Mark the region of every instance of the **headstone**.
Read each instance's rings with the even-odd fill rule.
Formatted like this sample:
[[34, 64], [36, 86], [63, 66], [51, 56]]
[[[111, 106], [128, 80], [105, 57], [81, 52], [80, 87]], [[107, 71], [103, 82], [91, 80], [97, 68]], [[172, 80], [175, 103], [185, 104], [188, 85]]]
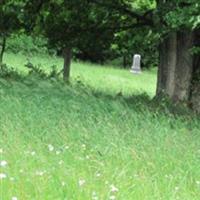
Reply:
[[131, 68], [130, 72], [136, 74], [140, 74], [141, 72], [141, 55], [137, 54], [136, 53], [133, 57], [133, 64]]

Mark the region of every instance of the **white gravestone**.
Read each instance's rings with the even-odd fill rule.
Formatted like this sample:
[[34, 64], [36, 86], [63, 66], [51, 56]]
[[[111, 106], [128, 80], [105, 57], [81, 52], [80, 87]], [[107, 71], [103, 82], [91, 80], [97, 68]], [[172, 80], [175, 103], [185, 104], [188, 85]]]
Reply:
[[131, 68], [130, 72], [136, 74], [140, 74], [141, 72], [141, 55], [137, 54], [135, 54], [133, 58], [133, 66]]

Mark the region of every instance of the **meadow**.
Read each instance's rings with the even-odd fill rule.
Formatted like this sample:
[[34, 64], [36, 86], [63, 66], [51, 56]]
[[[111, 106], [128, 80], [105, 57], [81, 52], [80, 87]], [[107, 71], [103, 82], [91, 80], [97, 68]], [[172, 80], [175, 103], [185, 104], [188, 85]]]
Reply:
[[[0, 196], [2, 200], [119, 200], [200, 200], [200, 118], [194, 114], [185, 112], [174, 113], [166, 107], [165, 102], [158, 104], [151, 100], [155, 94], [156, 82], [156, 70], [144, 71], [140, 76], [134, 76], [127, 70], [117, 69], [110, 66], [104, 67], [87, 63], [73, 62], [72, 67], [72, 76], [70, 85], [54, 80], [44, 80], [37, 78], [25, 78], [21, 81], [9, 79], [9, 80], [0, 79]], [[49, 66], [56, 65], [62, 67], [62, 59], [46, 56], [34, 56], [29, 59], [33, 64], [40, 64], [45, 71], [49, 72]], [[10, 54], [6, 54], [5, 61], [9, 65], [14, 67], [23, 74], [27, 74], [27, 69], [23, 66], [27, 61], [26, 56]]]

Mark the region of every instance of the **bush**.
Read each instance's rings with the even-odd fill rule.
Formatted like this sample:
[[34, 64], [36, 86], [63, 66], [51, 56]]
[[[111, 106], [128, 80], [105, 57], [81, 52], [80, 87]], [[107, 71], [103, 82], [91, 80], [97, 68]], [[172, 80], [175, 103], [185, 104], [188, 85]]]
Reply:
[[31, 55], [38, 54], [54, 54], [54, 51], [49, 49], [47, 45], [47, 39], [46, 39], [41, 36], [37, 37], [27, 36], [26, 34], [20, 33], [21, 34], [16, 34], [11, 36], [7, 41], [6, 51], [13, 52], [11, 53], [16, 53], [20, 52], [23, 54], [31, 56]]

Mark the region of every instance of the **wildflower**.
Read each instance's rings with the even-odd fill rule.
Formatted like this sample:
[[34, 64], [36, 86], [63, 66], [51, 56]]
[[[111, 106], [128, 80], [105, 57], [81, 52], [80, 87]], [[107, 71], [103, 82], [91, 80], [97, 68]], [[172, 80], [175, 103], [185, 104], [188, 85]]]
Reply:
[[66, 184], [63, 180], [61, 183], [62, 186], [65, 186]]
[[54, 149], [53, 145], [49, 144], [48, 147], [49, 151], [53, 151]]
[[110, 199], [111, 200], [115, 200], [116, 198], [114, 195], [110, 196], [109, 200]]
[[3, 153], [3, 149], [0, 149], [0, 153]]
[[0, 160], [0, 165], [1, 167], [5, 167], [7, 165], [7, 161], [3, 160], [1, 162]]
[[97, 195], [95, 191], [93, 191], [92, 194], [92, 200], [98, 200], [98, 199]]
[[86, 159], [90, 159], [91, 158], [87, 155], [86, 154]]
[[100, 177], [101, 175], [102, 174], [98, 173], [97, 172], [96, 177]]
[[200, 185], [200, 181], [196, 181], [196, 184], [199, 185]]
[[38, 176], [42, 176], [47, 172], [45, 171], [36, 171], [36, 175]]
[[56, 155], [59, 155], [61, 152], [60, 151], [56, 151]]
[[31, 154], [33, 156], [37, 153], [34, 151], [32, 151]]
[[17, 197], [12, 197], [11, 200], [18, 200]]
[[179, 189], [179, 187], [175, 187], [175, 190], [178, 191]]
[[0, 179], [4, 179], [8, 176], [6, 174], [2, 173], [0, 173]]
[[68, 148], [69, 150], [69, 146], [65, 146], [66, 151]]
[[60, 165], [61, 165], [65, 162], [62, 160], [61, 160], [57, 163]]
[[14, 181], [16, 179], [14, 177], [10, 177], [10, 181]]
[[82, 148], [85, 150], [86, 149], [86, 145], [84, 144], [82, 144]]
[[97, 195], [95, 191], [93, 191], [92, 194], [92, 196], [96, 196]]
[[84, 185], [86, 181], [84, 179], [80, 179], [79, 182], [79, 186], [83, 186]]
[[114, 192], [118, 192], [120, 190], [118, 188], [113, 185], [111, 185], [110, 188], [111, 190], [109, 191]]

